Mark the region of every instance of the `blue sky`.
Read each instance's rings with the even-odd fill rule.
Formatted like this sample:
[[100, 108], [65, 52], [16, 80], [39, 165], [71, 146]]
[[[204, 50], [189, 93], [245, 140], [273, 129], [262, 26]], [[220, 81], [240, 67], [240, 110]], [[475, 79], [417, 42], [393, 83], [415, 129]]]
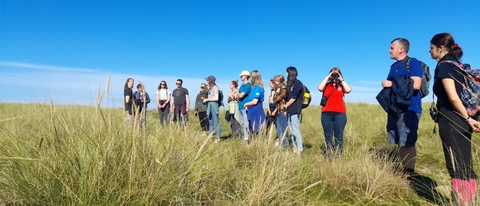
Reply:
[[[284, 74], [287, 66], [296, 66], [299, 72], [298, 78], [311, 90], [314, 104], [319, 104], [321, 94], [316, 88], [332, 67], [337, 66], [342, 70], [345, 79], [352, 87], [353, 91], [344, 97], [347, 102], [376, 103], [375, 96], [381, 89], [380, 82], [385, 78], [392, 63], [388, 51], [392, 39], [399, 37], [407, 38], [411, 43], [410, 55], [428, 63], [433, 73], [436, 63], [429, 55], [429, 42], [434, 34], [450, 31], [464, 52], [463, 60], [480, 69], [480, 11], [480, 1], [393, 1], [131, 1], [120, 1], [0, 0], [0, 11], [0, 102], [49, 102], [51, 98], [55, 104], [95, 104], [98, 87], [104, 91], [108, 75], [110, 75], [110, 91], [102, 106], [122, 107], [123, 86], [127, 77], [133, 77], [136, 85], [139, 81], [145, 84], [147, 91], [153, 97], [159, 82], [164, 79], [173, 90], [176, 78], [182, 78], [193, 100], [206, 76], [215, 75], [220, 89], [229, 91], [228, 85], [231, 80], [239, 79], [238, 74], [243, 70], [259, 70], [265, 82], [277, 74]], [[423, 101], [431, 101], [430, 95]]]

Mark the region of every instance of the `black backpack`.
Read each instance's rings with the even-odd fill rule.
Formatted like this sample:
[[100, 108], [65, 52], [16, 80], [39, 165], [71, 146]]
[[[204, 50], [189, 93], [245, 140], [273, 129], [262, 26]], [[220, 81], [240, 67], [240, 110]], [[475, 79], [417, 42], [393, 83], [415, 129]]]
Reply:
[[[429, 66], [423, 62], [417, 59], [421, 64], [421, 65], [423, 72], [421, 84], [420, 93], [422, 98], [428, 95], [429, 93], [429, 88], [431, 77], [430, 73]], [[411, 72], [410, 71], [410, 63], [412, 58], [408, 57], [409, 59], [407, 60], [406, 69], [407, 73]]]
[[307, 108], [311, 102], [312, 100], [310, 92], [308, 88], [304, 85], [303, 86], [303, 92], [302, 92], [303, 94], [302, 109]]

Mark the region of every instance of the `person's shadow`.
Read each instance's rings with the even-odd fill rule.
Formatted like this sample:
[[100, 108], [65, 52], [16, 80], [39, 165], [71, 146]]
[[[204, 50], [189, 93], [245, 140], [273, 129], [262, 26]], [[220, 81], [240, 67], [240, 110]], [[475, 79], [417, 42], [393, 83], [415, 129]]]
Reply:
[[[418, 196], [434, 204], [439, 205], [449, 205], [449, 199], [441, 194], [437, 189], [438, 184], [434, 180], [429, 177], [416, 173], [414, 175], [407, 177], [409, 184], [410, 188], [415, 191]], [[402, 172], [402, 168], [400, 167], [400, 163], [397, 162], [397, 154], [395, 149], [381, 148], [372, 148], [369, 152], [374, 152], [375, 156], [380, 159], [385, 159], [390, 162], [394, 163], [398, 163], [397, 166], [396, 171], [400, 173]]]
[[424, 176], [420, 174], [416, 174], [407, 178], [409, 182], [410, 188], [412, 188], [418, 196], [423, 198], [430, 202], [431, 202], [438, 205], [448, 205], [449, 201], [449, 199], [441, 194], [437, 189], [436, 189], [438, 185], [437, 184], [434, 180], [426, 176]]

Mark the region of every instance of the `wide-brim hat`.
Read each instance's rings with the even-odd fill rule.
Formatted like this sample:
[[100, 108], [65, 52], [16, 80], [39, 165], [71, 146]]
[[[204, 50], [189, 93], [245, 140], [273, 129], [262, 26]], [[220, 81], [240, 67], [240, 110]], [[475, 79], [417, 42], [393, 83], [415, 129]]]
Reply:
[[249, 72], [246, 70], [242, 71], [239, 75], [240, 76], [250, 76], [250, 72]]

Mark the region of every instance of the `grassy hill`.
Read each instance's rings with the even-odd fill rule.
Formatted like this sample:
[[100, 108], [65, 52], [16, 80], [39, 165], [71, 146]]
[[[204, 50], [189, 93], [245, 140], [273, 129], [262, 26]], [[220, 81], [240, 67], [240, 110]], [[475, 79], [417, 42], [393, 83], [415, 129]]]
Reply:
[[[418, 160], [416, 170], [421, 175], [416, 181], [410, 181], [398, 174], [399, 161], [395, 156], [396, 146], [388, 145], [385, 131], [386, 114], [378, 105], [347, 103], [347, 125], [345, 129], [345, 144], [342, 158], [329, 161], [323, 156], [324, 139], [320, 119], [320, 107], [312, 106], [304, 110], [301, 127], [305, 148], [303, 156], [299, 157], [290, 150], [280, 150], [274, 147], [274, 136], [266, 132], [248, 144], [238, 139], [228, 138], [231, 131], [221, 112], [222, 142], [215, 143], [201, 133], [197, 118], [191, 113], [186, 129], [179, 128], [177, 124], [171, 124], [165, 128], [160, 128], [157, 111], [151, 109], [147, 114], [147, 127], [144, 131], [138, 128], [138, 122], [130, 124], [124, 123], [122, 109], [100, 108], [85, 106], [0, 103], [0, 205], [313, 205], [449, 205], [450, 179], [445, 168], [440, 138], [432, 132], [434, 125], [428, 114], [428, 104], [424, 104], [424, 113], [421, 120], [417, 145]], [[473, 153], [478, 154], [480, 140], [477, 133], [474, 137]], [[475, 167], [478, 171], [479, 156], [474, 154]]]

